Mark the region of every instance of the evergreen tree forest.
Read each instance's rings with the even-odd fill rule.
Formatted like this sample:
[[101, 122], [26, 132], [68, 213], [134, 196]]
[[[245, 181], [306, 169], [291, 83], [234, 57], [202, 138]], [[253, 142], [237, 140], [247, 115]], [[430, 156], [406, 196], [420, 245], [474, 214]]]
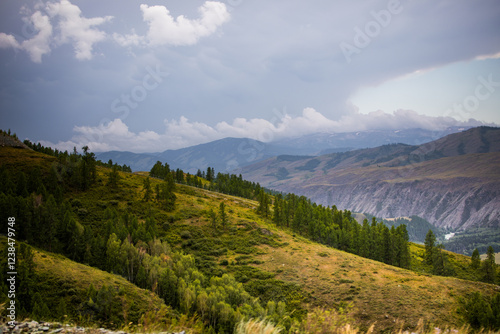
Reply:
[[[140, 314], [127, 318], [117, 310], [120, 293], [103, 285], [99, 290], [90, 285], [87, 292], [87, 298], [71, 311], [69, 305], [62, 304], [49, 312], [43, 297], [36, 291], [30, 272], [33, 265], [31, 247], [45, 250], [122, 277], [139, 287], [153, 292], [176, 312], [200, 319], [209, 333], [232, 333], [237, 323], [250, 318], [289, 319], [294, 310], [282, 300], [260, 300], [246, 291], [241, 278], [228, 273], [209, 272], [192, 254], [186, 254], [172, 246], [174, 242], [164, 236], [175, 218], [167, 215], [177, 208], [180, 184], [257, 201], [255, 212], [278, 228], [340, 250], [402, 268], [410, 268], [411, 262], [408, 233], [405, 224], [390, 228], [373, 218], [370, 223], [366, 218], [360, 225], [353, 217], [350, 211], [318, 205], [305, 197], [292, 194], [274, 193], [239, 176], [215, 172], [212, 167], [195, 175], [172, 169], [167, 163], [157, 162], [140, 183], [125, 189], [123, 183], [130, 168], [107, 162], [98, 162], [87, 146], [69, 153], [25, 142], [32, 150], [52, 156], [49, 164], [26, 164], [20, 168], [6, 164], [0, 165], [0, 220], [3, 224], [12, 216], [23, 223], [16, 226], [16, 238], [20, 243], [18, 297], [23, 306], [20, 315], [58, 320], [68, 314], [76, 318], [80, 313], [101, 324], [122, 325], [131, 320], [138, 323]], [[216, 237], [229, 229], [230, 221], [229, 210], [223, 201], [204, 213]], [[439, 275], [448, 275], [446, 256], [430, 235], [427, 259]], [[474, 256], [470, 265], [484, 272], [484, 280], [495, 284], [497, 275], [492, 249], [483, 263]], [[110, 197], [106, 203], [85, 197], [98, 187], [106, 187]], [[123, 192], [137, 192], [141, 203], [126, 203], [121, 206], [118, 200]], [[7, 288], [4, 272], [0, 272], [0, 303], [5, 302]], [[180, 233], [179, 238], [189, 243], [189, 233]], [[491, 299], [491, 308], [496, 310], [497, 300]], [[130, 213], [132, 205], [139, 208]], [[7, 259], [1, 259], [2, 267]], [[185, 193], [188, 187], [181, 186]]]
[[[314, 203], [306, 197], [293, 194], [285, 194], [277, 193], [273, 196], [271, 191], [263, 188], [257, 183], [244, 180], [241, 175], [217, 173], [215, 178], [213, 168], [208, 167], [206, 174], [200, 172], [196, 175], [185, 174], [181, 171], [172, 171], [167, 163], [162, 164], [159, 160], [150, 171], [151, 176], [164, 179], [174, 176], [177, 182], [199, 187], [222, 193], [255, 200], [259, 203], [256, 210], [262, 217], [270, 219], [276, 226], [289, 229], [296, 233], [312, 240], [344, 251], [399, 267], [406, 268], [410, 267], [409, 239], [405, 224], [389, 228], [382, 222], [377, 222], [374, 217], [370, 224], [366, 219], [361, 226], [352, 216], [349, 210], [340, 211], [334, 206], [330, 208]], [[201, 182], [201, 176], [210, 175], [211, 182]]]

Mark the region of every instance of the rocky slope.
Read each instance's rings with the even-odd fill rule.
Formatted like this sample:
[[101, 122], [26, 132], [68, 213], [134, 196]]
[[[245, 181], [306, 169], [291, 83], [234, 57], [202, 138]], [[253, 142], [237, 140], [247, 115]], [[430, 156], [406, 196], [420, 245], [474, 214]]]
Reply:
[[276, 190], [304, 195], [321, 204], [328, 205], [335, 205], [339, 208], [368, 213], [384, 218], [417, 215], [440, 227], [446, 227], [452, 230], [464, 230], [473, 227], [500, 227], [500, 129], [482, 127], [455, 134], [420, 146], [398, 145], [389, 145], [376, 148], [327, 155], [311, 158], [284, 156], [273, 158], [244, 168], [240, 170], [244, 178], [258, 182], [262, 185]]

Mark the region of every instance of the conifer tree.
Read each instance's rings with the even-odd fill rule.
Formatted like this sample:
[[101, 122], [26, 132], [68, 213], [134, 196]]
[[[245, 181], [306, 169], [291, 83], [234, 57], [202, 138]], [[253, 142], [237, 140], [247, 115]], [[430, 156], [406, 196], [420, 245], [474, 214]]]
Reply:
[[120, 176], [118, 172], [118, 168], [117, 165], [113, 165], [112, 170], [108, 175], [108, 181], [107, 185], [112, 188], [115, 189], [117, 189], [120, 178]]
[[161, 185], [157, 185], [157, 200], [161, 203], [164, 210], [169, 211], [173, 211], [175, 208], [176, 196], [174, 193], [175, 188], [175, 184], [172, 173], [168, 173], [165, 180]]
[[433, 253], [432, 266], [433, 264], [433, 273], [437, 275], [445, 275], [446, 269], [446, 265], [445, 260], [446, 262], [445, 256], [442, 251], [443, 245], [440, 244], [434, 248]]
[[495, 254], [494, 250], [492, 246], [489, 246], [487, 252], [487, 257], [483, 262], [482, 267], [483, 277], [483, 281], [490, 283], [495, 283], [496, 281], [496, 271]]
[[89, 151], [89, 147], [84, 145], [83, 149], [83, 153], [82, 160], [79, 167], [80, 180], [80, 186], [81, 190], [85, 191], [95, 182], [96, 178], [96, 163], [95, 154]]
[[425, 243], [425, 250], [424, 259], [427, 264], [432, 265], [433, 263], [433, 258], [435, 250], [436, 237], [435, 236], [432, 230], [431, 231], [430, 229], [426, 235], [424, 245]]
[[26, 176], [24, 172], [20, 172], [18, 175], [17, 184], [17, 195], [23, 197], [27, 197], [29, 194], [27, 188], [27, 181]]
[[147, 202], [148, 202], [151, 200], [152, 196], [152, 192], [150, 178], [148, 177], [143, 181], [144, 189], [144, 195], [143, 200]]
[[219, 208], [219, 217], [222, 227], [225, 228], [227, 227], [227, 223], [228, 223], [227, 219], [227, 215], [225, 211], [225, 203], [223, 202], [221, 202]]
[[209, 216], [212, 228], [213, 228], [215, 232], [217, 229], [217, 216], [215, 212], [211, 207], [209, 211]]
[[473, 252], [471, 258], [471, 267], [476, 270], [480, 268], [481, 262], [480, 255], [478, 250], [476, 247]]

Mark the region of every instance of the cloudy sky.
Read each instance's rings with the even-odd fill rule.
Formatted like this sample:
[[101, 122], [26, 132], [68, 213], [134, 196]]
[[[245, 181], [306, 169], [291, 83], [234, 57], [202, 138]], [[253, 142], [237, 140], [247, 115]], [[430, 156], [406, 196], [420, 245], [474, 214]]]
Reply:
[[358, 1], [340, 0], [224, 0], [216, 1], [148, 0], [134, 1], [112, 0], [1, 0], [0, 5], [0, 129], [10, 129], [20, 137], [65, 149], [87, 145], [94, 151], [120, 150], [155, 152], [197, 144], [225, 137], [247, 137], [267, 141], [316, 132], [341, 132], [371, 129], [440, 128], [456, 125], [500, 124], [500, 3], [496, 0], [383, 0]]

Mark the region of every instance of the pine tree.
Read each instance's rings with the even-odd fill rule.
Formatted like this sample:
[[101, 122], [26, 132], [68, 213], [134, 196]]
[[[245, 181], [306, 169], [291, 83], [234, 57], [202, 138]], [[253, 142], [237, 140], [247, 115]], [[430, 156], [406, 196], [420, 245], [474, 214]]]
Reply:
[[225, 203], [223, 202], [221, 202], [219, 208], [219, 217], [222, 227], [225, 228], [227, 227], [228, 219], [227, 220], [227, 215], [225, 211]]
[[496, 281], [496, 271], [495, 254], [494, 250], [492, 246], [489, 246], [487, 252], [487, 257], [483, 262], [482, 268], [483, 276], [483, 281], [494, 284]]
[[215, 232], [217, 229], [217, 216], [215, 212], [211, 207], [209, 213], [209, 216], [212, 228], [213, 228]]
[[148, 202], [151, 200], [153, 193], [151, 188], [151, 184], [150, 179], [148, 176], [144, 181], [143, 183], [144, 185], [144, 195], [143, 200], [147, 202]]
[[17, 191], [16, 191], [18, 196], [25, 197], [29, 196], [29, 194], [27, 188], [27, 181], [26, 176], [24, 172], [20, 172], [18, 175], [17, 184]]
[[114, 165], [111, 172], [109, 172], [108, 177], [108, 181], [107, 185], [112, 188], [115, 189], [117, 189], [120, 178], [120, 176], [118, 172], [118, 168], [117, 165]]
[[80, 186], [81, 190], [85, 191], [95, 182], [96, 178], [96, 163], [95, 154], [89, 151], [89, 147], [84, 145], [83, 150], [83, 154], [81, 162], [79, 168], [80, 180]]
[[278, 226], [284, 225], [283, 224], [283, 199], [281, 194], [276, 194], [273, 209], [273, 222]]
[[471, 258], [471, 268], [475, 269], [475, 270], [479, 269], [481, 262], [480, 255], [478, 249], [476, 248], [473, 252]]
[[424, 245], [425, 243], [425, 250], [424, 259], [427, 264], [431, 265], [433, 264], [433, 260], [435, 249], [436, 238], [432, 230], [429, 230], [427, 234], [426, 235]]
[[165, 180], [161, 185], [157, 186], [157, 199], [162, 205], [164, 210], [169, 211], [173, 211], [175, 208], [176, 196], [174, 193], [175, 188], [175, 184], [172, 173], [168, 173]]
[[434, 248], [433, 253], [432, 266], [433, 264], [433, 273], [437, 275], [445, 275], [446, 270], [445, 269], [446, 264], [445, 263], [445, 256], [443, 252], [442, 251], [443, 245], [440, 244]]

